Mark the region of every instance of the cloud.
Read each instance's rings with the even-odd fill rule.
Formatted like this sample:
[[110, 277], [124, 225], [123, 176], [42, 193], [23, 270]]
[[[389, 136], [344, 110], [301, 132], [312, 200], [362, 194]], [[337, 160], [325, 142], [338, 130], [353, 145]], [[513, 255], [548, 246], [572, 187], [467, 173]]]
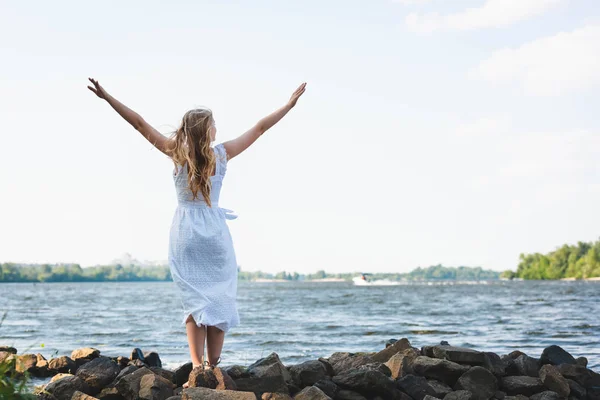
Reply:
[[470, 76], [477, 79], [482, 79], [497, 84], [504, 84], [515, 82], [522, 86], [527, 93], [538, 95], [556, 95], [566, 92], [591, 87], [600, 84], [600, 24], [587, 26], [570, 32], [562, 32], [550, 37], [541, 38], [525, 44], [515, 49], [502, 49], [495, 52], [470, 72]]
[[[405, 22], [409, 30], [422, 33], [427, 33], [442, 30], [462, 31], [504, 26], [538, 15], [562, 2], [564, 0], [487, 0], [481, 7], [473, 8], [469, 8], [463, 11], [451, 14], [443, 15], [436, 13], [421, 14], [415, 13], [411, 13], [405, 17]], [[416, 2], [409, 0], [404, 0], [400, 2], [407, 4]]]
[[394, 3], [399, 3], [405, 5], [415, 5], [424, 4], [429, 2], [432, 0], [393, 0]]

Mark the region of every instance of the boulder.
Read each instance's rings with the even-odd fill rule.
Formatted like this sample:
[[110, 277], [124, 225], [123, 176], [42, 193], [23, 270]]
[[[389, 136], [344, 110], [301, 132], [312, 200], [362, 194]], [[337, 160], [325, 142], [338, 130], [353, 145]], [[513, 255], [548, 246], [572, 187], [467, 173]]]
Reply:
[[522, 395], [518, 394], [520, 395], [510, 396], [505, 396], [504, 400], [528, 400], [529, 398], [529, 397]]
[[325, 379], [323, 379], [315, 383], [314, 386], [319, 388], [320, 389], [328, 396], [332, 398], [335, 398], [339, 390], [338, 386], [329, 378]]
[[138, 395], [140, 399], [149, 400], [163, 400], [174, 395], [173, 389], [174, 385], [171, 381], [159, 375], [153, 373], [151, 374], [146, 374], [141, 377]]
[[123, 376], [116, 382], [115, 386], [120, 394], [127, 400], [139, 400], [139, 395], [140, 385], [142, 377], [148, 374], [154, 374], [151, 370], [146, 367], [142, 367], [135, 370], [135, 371]]
[[523, 376], [538, 377], [539, 373], [540, 365], [539, 360], [536, 359], [523, 354], [515, 359], [514, 363], [517, 369], [519, 375]]
[[36, 366], [34, 374], [39, 377], [47, 377], [52, 376], [52, 374], [48, 367], [49, 367], [49, 363], [43, 355], [39, 353], [36, 354], [37, 359]]
[[332, 380], [339, 388], [355, 391], [364, 395], [372, 396], [373, 395], [379, 395], [386, 399], [393, 398], [396, 391], [396, 386], [393, 380], [381, 372], [376, 370], [366, 369], [355, 369], [346, 371], [333, 377]]
[[297, 365], [292, 366], [288, 369], [296, 386], [303, 388], [307, 386], [311, 386], [328, 376], [326, 367], [321, 361], [307, 361]]
[[90, 389], [88, 385], [82, 380], [76, 376], [70, 375], [49, 383], [44, 387], [45, 391], [49, 392], [57, 400], [70, 400], [75, 392], [78, 391], [88, 394], [90, 393]]
[[317, 360], [323, 364], [327, 372], [327, 373], [330, 377], [335, 375], [335, 373], [332, 364], [326, 359], [322, 357], [321, 357]]
[[472, 400], [488, 400], [492, 398], [498, 389], [498, 382], [496, 377], [488, 370], [480, 366], [476, 366], [471, 368], [460, 377], [454, 387], [455, 390], [466, 390], [472, 392]]
[[354, 391], [348, 390], [342, 389], [344, 390], [339, 390], [334, 400], [368, 400], [362, 395]]
[[188, 381], [189, 377], [193, 367], [193, 362], [188, 362], [178, 367], [173, 371], [174, 373], [172, 382], [178, 387], [181, 387], [184, 383]]
[[573, 364], [562, 364], [557, 366], [558, 372], [564, 377], [568, 379], [572, 379], [587, 389], [591, 388], [595, 386], [600, 386], [600, 374], [596, 373], [593, 371], [579, 365]]
[[115, 383], [123, 376], [133, 372], [140, 368], [138, 367], [133, 365], [129, 365], [127, 366], [121, 370], [115, 379]]
[[75, 362], [78, 367], [100, 356], [100, 350], [90, 347], [85, 348], [81, 348], [73, 350], [70, 357]]
[[444, 383], [436, 380], [427, 380], [428, 385], [432, 388], [435, 393], [433, 396], [442, 399], [449, 393], [452, 392], [452, 388]]
[[120, 367], [112, 360], [108, 357], [100, 356], [80, 366], [77, 370], [75, 375], [87, 383], [92, 390], [92, 394], [96, 394], [100, 392], [102, 388], [103, 388], [112, 382], [116, 378], [120, 371]]
[[529, 396], [540, 392], [544, 390], [544, 387], [540, 379], [532, 377], [526, 376], [509, 376], [501, 378], [500, 382], [500, 386], [503, 391], [506, 392], [508, 396], [520, 395]]
[[472, 349], [445, 345], [438, 345], [432, 347], [433, 357], [436, 358], [448, 360], [459, 364], [480, 365], [484, 363], [485, 358], [485, 354], [481, 352]]
[[24, 354], [22, 355], [17, 355], [15, 359], [15, 368], [16, 372], [22, 374], [26, 372], [33, 375], [36, 375], [37, 369], [36, 365], [38, 359], [35, 354]]
[[393, 355], [403, 351], [411, 348], [411, 345], [408, 339], [404, 338], [396, 341], [392, 344], [374, 355], [371, 357], [374, 362], [378, 362], [383, 363], [387, 362]]
[[543, 384], [547, 388], [551, 391], [555, 392], [561, 397], [567, 398], [570, 393], [570, 389], [569, 384], [565, 378], [560, 374], [555, 366], [551, 364], [543, 365], [539, 372], [539, 377]]
[[567, 364], [577, 364], [576, 359], [570, 354], [559, 346], [553, 345], [544, 349], [540, 358], [540, 364], [550, 364], [554, 365]]
[[407, 394], [414, 400], [423, 400], [425, 396], [429, 395], [434, 397], [438, 394], [433, 387], [429, 383], [426, 378], [409, 374], [397, 380], [396, 384], [398, 389]]
[[181, 400], [256, 400], [256, 396], [253, 392], [249, 392], [228, 390], [218, 390], [201, 387], [189, 387], [182, 390]]
[[253, 392], [259, 396], [266, 392], [276, 392], [289, 394], [288, 383], [293, 383], [290, 373], [281, 362], [277, 354], [272, 352], [268, 357], [260, 359], [248, 367], [247, 372], [247, 377], [242, 377], [234, 380], [239, 390]]
[[466, 390], [460, 390], [452, 392], [451, 392], [446, 395], [443, 399], [444, 400], [471, 400], [472, 398], [472, 394], [470, 391]]
[[100, 394], [94, 395], [100, 400], [124, 400], [125, 398], [119, 393], [117, 388], [113, 386], [109, 386], [101, 390]]
[[72, 396], [71, 399], [72, 400], [98, 400], [97, 398], [84, 393], [79, 391], [75, 391]]
[[491, 352], [484, 352], [484, 358], [483, 367], [487, 369], [491, 372], [498, 378], [506, 375], [506, 370], [507, 364], [498, 354]]
[[572, 396], [576, 398], [581, 399], [585, 398], [585, 397], [587, 393], [586, 389], [578, 383], [571, 379], [566, 379], [568, 383], [570, 391], [571, 396]]
[[418, 352], [412, 348], [410, 348], [395, 354], [384, 364], [389, 368], [391, 375], [392, 379], [397, 379], [408, 374], [413, 374], [412, 364], [415, 359], [419, 356]]
[[74, 376], [73, 374], [65, 373], [59, 373], [51, 377], [50, 383], [63, 378], [67, 376]]
[[[234, 366], [227, 367], [225, 368], [225, 372], [233, 379], [235, 380], [241, 378], [249, 377], [249, 374], [247, 370], [247, 367], [238, 365], [232, 365]], [[190, 364], [190, 372], [191, 370], [191, 362]]]
[[550, 391], [543, 391], [545, 392], [538, 393], [531, 396], [530, 395], [530, 400], [561, 400], [561, 396], [559, 396], [556, 392]]
[[212, 389], [216, 389], [218, 382], [213, 370], [211, 369], [206, 369], [201, 365], [192, 370], [189, 376], [189, 387], [204, 387]]
[[578, 357], [576, 360], [576, 364], [585, 367], [587, 367], [588, 363], [588, 359], [585, 357]]
[[149, 366], [152, 367], [162, 367], [162, 363], [158, 353], [153, 351], [149, 351], [151, 352], [145, 352], [143, 353], [144, 357], [143, 361]]
[[335, 375], [339, 374], [348, 370], [356, 368], [361, 365], [369, 364], [374, 362], [371, 356], [352, 353], [335, 353], [327, 360], [331, 365]]
[[513, 351], [507, 355], [510, 358], [515, 359], [522, 355], [524, 355], [526, 354], [518, 350], [514, 350], [516, 351]]
[[261, 400], [292, 400], [292, 398], [290, 395], [281, 393], [270, 393], [266, 392], [268, 393], [263, 393], [262, 397], [261, 395]]
[[11, 346], [0, 346], [0, 352], [5, 352], [17, 355], [17, 349]]
[[412, 363], [412, 368], [415, 374], [431, 379], [439, 380], [451, 386], [455, 384], [459, 377], [469, 369], [469, 366], [465, 366], [448, 360], [432, 358], [424, 356], [418, 356]]
[[228, 375], [226, 371], [216, 366], [213, 370], [214, 375], [217, 381], [217, 385], [215, 389], [220, 390], [237, 390], [237, 386], [232, 378]]
[[322, 390], [315, 386], [309, 386], [304, 388], [304, 389], [294, 396], [294, 400], [331, 400], [331, 397], [325, 394]]
[[53, 374], [60, 373], [68, 373], [73, 374], [77, 371], [77, 366], [76, 362], [71, 359], [70, 357], [66, 356], [61, 356], [56, 358], [51, 359], [48, 364], [48, 368], [49, 372]]

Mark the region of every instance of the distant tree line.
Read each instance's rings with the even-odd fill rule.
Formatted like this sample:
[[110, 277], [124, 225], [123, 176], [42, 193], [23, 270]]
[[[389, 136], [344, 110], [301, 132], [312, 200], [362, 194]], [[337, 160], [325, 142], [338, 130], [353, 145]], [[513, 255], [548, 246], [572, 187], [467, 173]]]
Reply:
[[[79, 264], [32, 264], [2, 263], [0, 267], [0, 282], [85, 282], [108, 281], [172, 281], [169, 267], [165, 266], [109, 265], [82, 268]], [[408, 273], [376, 273], [370, 274], [372, 279], [386, 279], [394, 281], [439, 280], [487, 280], [500, 278], [498, 272], [484, 270], [480, 267], [445, 267], [440, 265], [424, 268], [419, 267]], [[290, 281], [302, 281], [331, 278], [343, 279], [349, 281], [360, 273], [343, 273], [331, 274], [319, 269], [316, 273], [307, 274], [291, 273], [283, 271], [275, 274], [258, 271], [238, 271], [238, 279], [244, 281], [250, 281], [258, 279], [276, 279]]]
[[547, 254], [534, 253], [532, 254], [520, 254], [520, 261], [516, 272], [510, 271], [506, 271], [502, 273], [502, 277], [509, 278], [516, 278], [542, 280], [552, 280], [566, 278], [584, 279], [596, 277], [600, 277], [600, 239], [595, 242], [580, 242], [576, 245], [565, 245]]

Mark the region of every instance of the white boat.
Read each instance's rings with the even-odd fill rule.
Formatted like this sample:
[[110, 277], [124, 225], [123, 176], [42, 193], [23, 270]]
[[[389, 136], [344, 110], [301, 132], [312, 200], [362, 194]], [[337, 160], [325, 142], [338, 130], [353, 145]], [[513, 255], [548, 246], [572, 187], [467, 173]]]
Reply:
[[369, 278], [372, 274], [364, 273], [352, 279], [354, 285], [361, 286], [391, 286], [400, 285], [400, 282], [395, 281], [391, 281], [387, 279], [376, 280]]

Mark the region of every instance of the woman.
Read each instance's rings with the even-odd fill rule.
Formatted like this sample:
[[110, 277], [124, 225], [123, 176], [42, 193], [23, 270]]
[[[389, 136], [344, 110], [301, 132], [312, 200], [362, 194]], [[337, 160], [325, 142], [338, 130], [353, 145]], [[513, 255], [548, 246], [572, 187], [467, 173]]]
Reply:
[[[237, 264], [232, 241], [226, 220], [236, 218], [230, 211], [218, 207], [218, 200], [228, 162], [245, 150], [292, 109], [305, 90], [306, 82], [300, 85], [285, 105], [263, 119], [239, 137], [210, 147], [216, 136], [216, 126], [211, 110], [204, 108], [194, 109], [185, 113], [180, 126], [170, 137], [165, 137], [136, 113], [111, 96], [96, 80], [89, 78], [93, 85], [87, 87], [107, 103], [158, 149], [173, 160], [175, 167], [173, 174], [178, 202], [171, 226], [169, 244], [169, 266], [173, 280], [179, 288], [183, 312], [182, 324], [186, 329], [193, 367], [214, 368], [219, 362], [225, 334], [231, 328], [240, 323], [236, 304], [237, 282]], [[204, 361], [204, 347], [206, 342], [208, 360]], [[188, 387], [188, 381], [183, 386]]]

